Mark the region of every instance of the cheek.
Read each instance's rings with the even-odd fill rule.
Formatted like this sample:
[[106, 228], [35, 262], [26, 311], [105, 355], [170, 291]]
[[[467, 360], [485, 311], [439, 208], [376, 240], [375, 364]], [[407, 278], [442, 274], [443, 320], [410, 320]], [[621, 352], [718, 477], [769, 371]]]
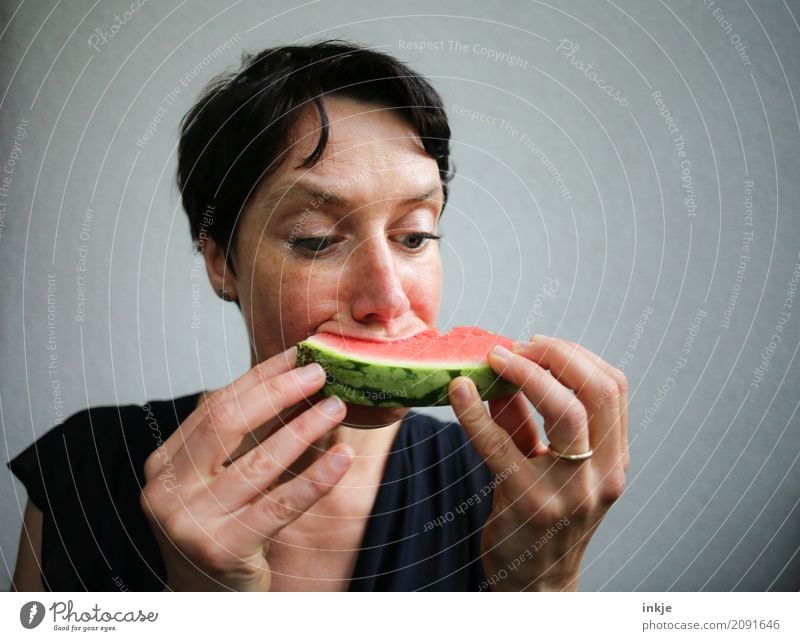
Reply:
[[269, 272], [273, 274], [271, 283], [267, 279], [261, 280], [260, 287], [258, 309], [261, 317], [270, 320], [264, 325], [269, 325], [269, 332], [276, 336], [283, 336], [283, 344], [290, 345], [304, 339], [320, 325], [337, 313], [336, 288], [339, 281], [336, 274], [331, 274], [324, 270], [308, 268], [291, 269], [285, 268], [282, 272]]
[[242, 312], [252, 342], [255, 346], [258, 360], [262, 361], [282, 351], [306, 337], [306, 323], [309, 316], [307, 301], [306, 281], [298, 274], [291, 274], [281, 262], [271, 260], [266, 256], [262, 256], [256, 261], [246, 279], [240, 281], [240, 298], [243, 304]]
[[406, 279], [406, 285], [405, 289], [413, 311], [420, 318], [430, 327], [435, 326], [440, 306], [442, 283], [442, 272], [440, 263], [437, 261], [425, 268], [412, 271]]

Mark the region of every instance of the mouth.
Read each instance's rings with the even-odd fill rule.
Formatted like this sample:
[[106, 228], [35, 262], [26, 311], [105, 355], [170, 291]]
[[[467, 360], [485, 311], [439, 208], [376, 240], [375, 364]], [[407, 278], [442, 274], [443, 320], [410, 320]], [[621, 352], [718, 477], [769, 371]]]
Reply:
[[432, 331], [429, 329], [425, 329], [411, 333], [393, 336], [378, 335], [359, 332], [351, 332], [333, 331], [319, 328], [309, 336], [315, 333], [327, 333], [337, 335], [344, 339], [349, 339], [382, 343], [390, 343], [409, 339], [427, 331]]

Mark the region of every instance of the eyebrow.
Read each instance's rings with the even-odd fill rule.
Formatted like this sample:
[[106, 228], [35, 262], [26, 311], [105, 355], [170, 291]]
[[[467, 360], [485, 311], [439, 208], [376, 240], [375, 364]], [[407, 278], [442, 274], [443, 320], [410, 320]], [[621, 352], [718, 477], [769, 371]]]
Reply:
[[[317, 207], [324, 203], [340, 207], [347, 207], [352, 205], [351, 201], [345, 196], [313, 183], [305, 181], [298, 181], [293, 184], [281, 187], [269, 194], [261, 206], [265, 211], [272, 211], [281, 201], [293, 201], [299, 198], [307, 198], [310, 206], [317, 202]], [[396, 199], [405, 202], [422, 202], [434, 200], [437, 195], [443, 200], [443, 192], [441, 184], [437, 183], [412, 196]]]

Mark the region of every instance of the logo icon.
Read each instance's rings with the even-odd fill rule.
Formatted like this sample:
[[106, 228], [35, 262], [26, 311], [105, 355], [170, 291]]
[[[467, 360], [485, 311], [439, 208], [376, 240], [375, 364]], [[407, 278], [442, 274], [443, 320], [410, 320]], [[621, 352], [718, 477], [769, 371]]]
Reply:
[[31, 629], [37, 627], [43, 620], [45, 613], [45, 609], [43, 604], [37, 601], [30, 601], [23, 605], [20, 610], [20, 621], [23, 627], [27, 629]]

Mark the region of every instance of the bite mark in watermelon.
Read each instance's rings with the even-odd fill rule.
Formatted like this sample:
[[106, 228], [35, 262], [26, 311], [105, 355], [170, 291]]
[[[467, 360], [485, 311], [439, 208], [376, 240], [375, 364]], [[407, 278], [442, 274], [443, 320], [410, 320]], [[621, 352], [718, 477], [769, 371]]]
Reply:
[[326, 370], [327, 380], [321, 392], [326, 396], [336, 395], [349, 403], [380, 407], [411, 407], [449, 405], [448, 388], [451, 381], [459, 376], [467, 376], [473, 380], [482, 399], [488, 400], [514, 394], [519, 388], [498, 376], [488, 364], [487, 354], [494, 345], [499, 344], [511, 350], [511, 339], [474, 327], [457, 327], [442, 335], [436, 329], [428, 330], [405, 340], [386, 342], [363, 340], [326, 333], [315, 334], [298, 344], [297, 365], [301, 366], [313, 362], [319, 363]]

